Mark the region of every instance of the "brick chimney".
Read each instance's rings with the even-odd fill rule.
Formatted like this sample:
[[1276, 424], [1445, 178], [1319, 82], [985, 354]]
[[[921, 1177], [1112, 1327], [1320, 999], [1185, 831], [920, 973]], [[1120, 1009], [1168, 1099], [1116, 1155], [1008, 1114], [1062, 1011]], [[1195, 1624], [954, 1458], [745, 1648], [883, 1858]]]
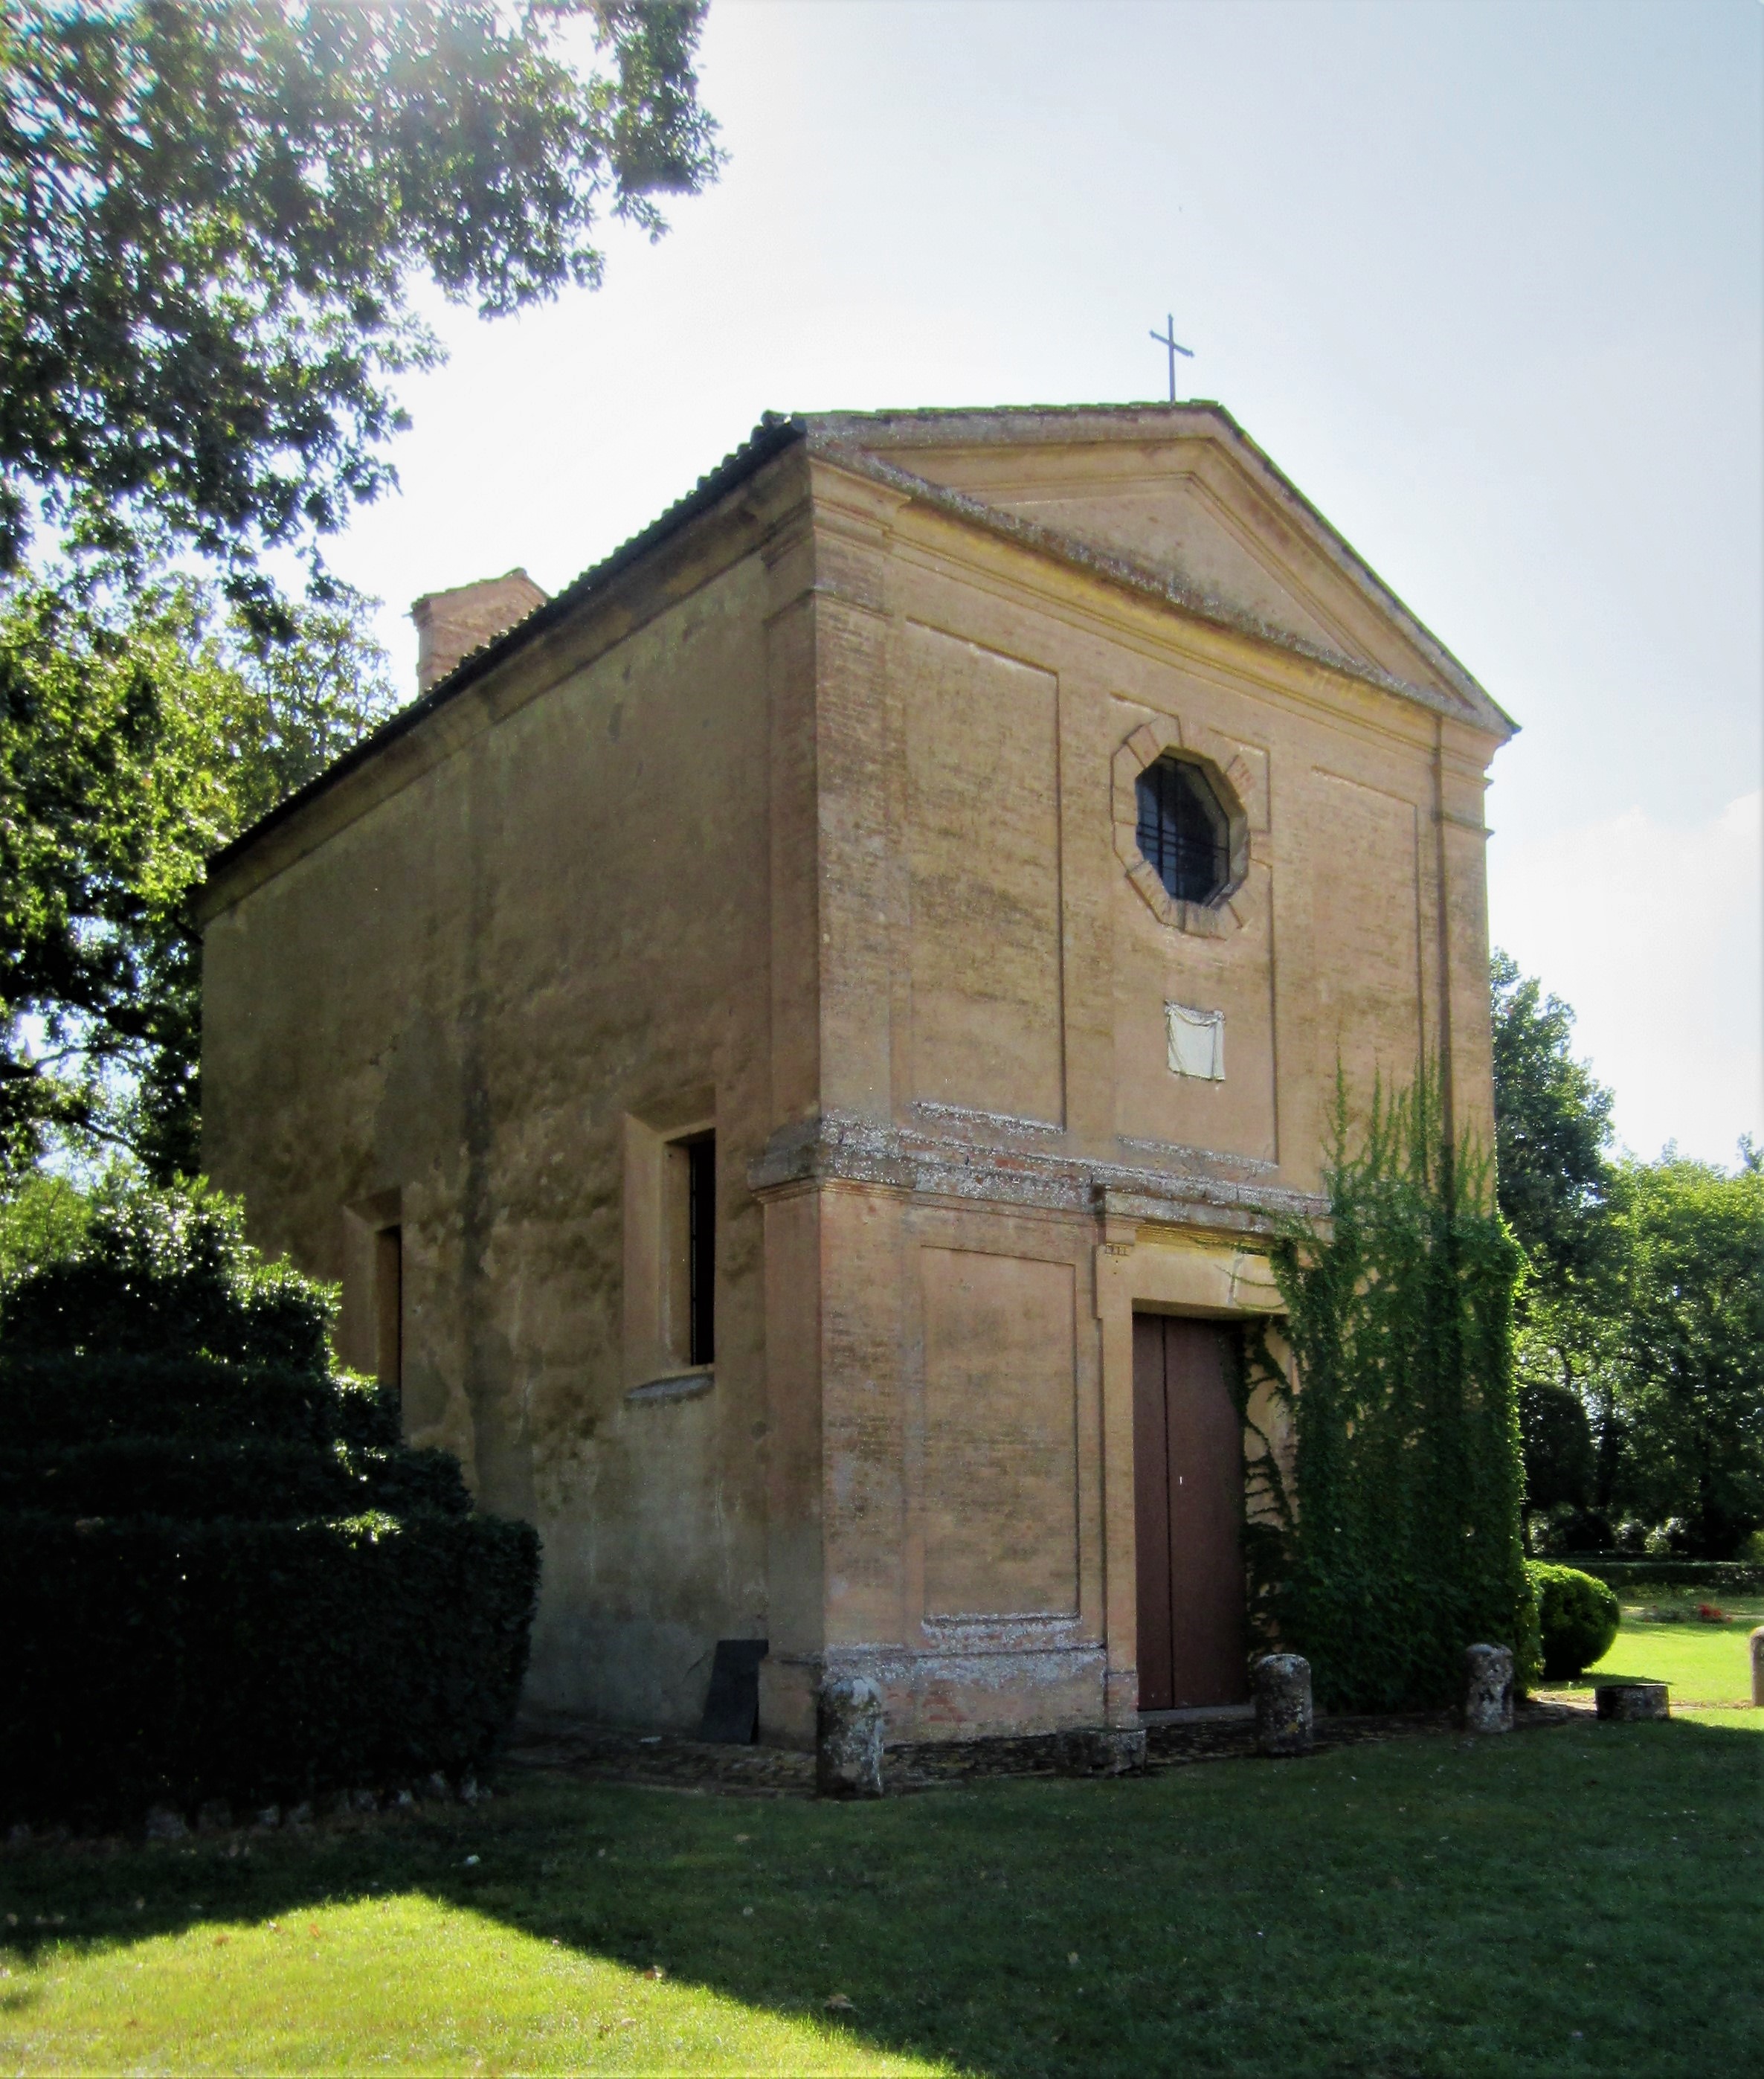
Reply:
[[521, 621], [549, 596], [519, 567], [500, 576], [424, 596], [415, 601], [410, 611], [419, 636], [418, 676], [420, 693], [425, 693], [465, 658]]

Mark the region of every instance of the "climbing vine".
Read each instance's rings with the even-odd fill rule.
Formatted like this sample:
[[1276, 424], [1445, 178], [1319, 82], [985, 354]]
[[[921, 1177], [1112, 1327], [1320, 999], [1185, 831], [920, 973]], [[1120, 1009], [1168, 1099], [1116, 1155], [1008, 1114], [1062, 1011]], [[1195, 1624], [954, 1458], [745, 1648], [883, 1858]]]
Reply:
[[1262, 1336], [1252, 1341], [1244, 1383], [1271, 1419], [1260, 1424], [1265, 1450], [1251, 1461], [1249, 1548], [1253, 1613], [1260, 1636], [1310, 1659], [1317, 1701], [1324, 1709], [1390, 1709], [1443, 1705], [1457, 1694], [1464, 1646], [1478, 1640], [1512, 1645], [1520, 1681], [1536, 1678], [1537, 1618], [1520, 1546], [1523, 1468], [1511, 1358], [1512, 1301], [1523, 1259], [1494, 1207], [1491, 1165], [1467, 1137], [1453, 1147], [1444, 1131], [1437, 1080], [1425, 1065], [1407, 1094], [1374, 1090], [1369, 1118], [1356, 1136], [1340, 1077], [1326, 1182], [1330, 1214], [1318, 1228], [1294, 1225], [1276, 1239], [1272, 1265], [1285, 1304], [1297, 1390]]

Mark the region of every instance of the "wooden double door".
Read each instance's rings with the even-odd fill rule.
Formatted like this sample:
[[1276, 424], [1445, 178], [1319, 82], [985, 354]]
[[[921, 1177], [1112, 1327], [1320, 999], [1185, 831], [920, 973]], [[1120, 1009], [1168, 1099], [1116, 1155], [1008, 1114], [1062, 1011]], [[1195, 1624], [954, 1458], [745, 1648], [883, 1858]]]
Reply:
[[1233, 1331], [1214, 1322], [1137, 1314], [1134, 1320], [1134, 1429], [1139, 1701], [1142, 1711], [1237, 1704], [1248, 1697], [1245, 1591], [1241, 1537], [1244, 1483], [1242, 1425], [1232, 1395]]

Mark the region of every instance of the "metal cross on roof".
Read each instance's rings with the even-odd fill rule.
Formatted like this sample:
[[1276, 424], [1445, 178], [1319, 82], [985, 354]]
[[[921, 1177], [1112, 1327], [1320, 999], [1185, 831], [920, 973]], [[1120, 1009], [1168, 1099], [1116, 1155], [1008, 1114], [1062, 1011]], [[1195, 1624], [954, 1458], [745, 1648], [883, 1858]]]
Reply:
[[1168, 349], [1168, 367], [1169, 402], [1173, 404], [1177, 400], [1175, 361], [1177, 354], [1193, 358], [1193, 350], [1177, 342], [1173, 336], [1173, 314], [1166, 317], [1166, 334], [1161, 335], [1152, 330], [1149, 336]]

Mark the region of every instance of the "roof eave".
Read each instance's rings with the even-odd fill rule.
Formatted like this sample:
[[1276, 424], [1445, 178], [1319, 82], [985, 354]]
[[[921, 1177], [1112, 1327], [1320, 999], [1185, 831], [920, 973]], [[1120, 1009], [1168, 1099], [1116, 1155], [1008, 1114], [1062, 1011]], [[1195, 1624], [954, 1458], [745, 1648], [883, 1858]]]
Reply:
[[320, 772], [207, 860], [205, 881], [211, 886], [266, 837], [491, 672], [525, 646], [603, 592], [631, 567], [746, 481], [763, 466], [805, 437], [801, 419], [767, 412], [749, 439], [651, 524], [495, 638], [465, 656], [446, 676], [357, 742]]

